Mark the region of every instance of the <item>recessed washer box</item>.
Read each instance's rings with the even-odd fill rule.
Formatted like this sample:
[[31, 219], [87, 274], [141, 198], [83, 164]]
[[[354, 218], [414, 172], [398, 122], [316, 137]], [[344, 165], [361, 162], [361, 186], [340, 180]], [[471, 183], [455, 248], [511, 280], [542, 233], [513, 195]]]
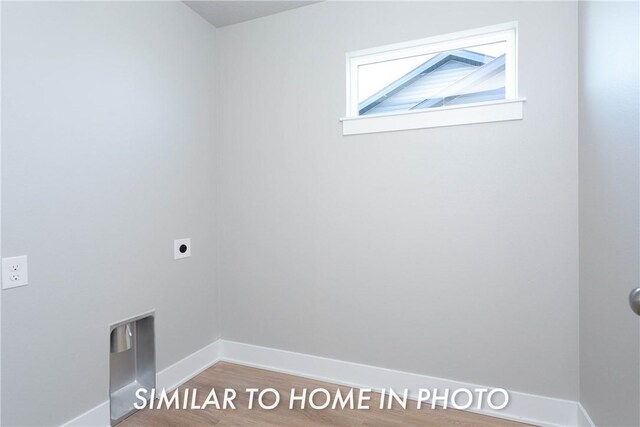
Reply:
[[155, 388], [156, 384], [154, 312], [150, 312], [111, 325], [109, 337], [110, 345], [110, 363], [109, 367], [110, 385], [110, 425], [114, 426], [136, 411], [134, 403], [139, 402], [135, 394], [138, 389], [143, 388], [149, 391]]

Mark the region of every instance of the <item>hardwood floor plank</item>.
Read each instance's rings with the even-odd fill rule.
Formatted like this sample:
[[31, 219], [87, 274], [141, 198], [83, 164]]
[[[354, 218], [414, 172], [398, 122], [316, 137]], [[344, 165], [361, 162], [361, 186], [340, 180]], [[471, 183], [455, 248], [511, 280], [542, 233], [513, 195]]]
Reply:
[[[350, 388], [291, 375], [224, 362], [220, 362], [199, 374], [179, 387], [181, 403], [185, 389], [197, 389], [198, 393], [195, 403], [202, 405], [212, 389], [216, 389], [220, 405], [225, 388], [237, 390], [237, 396], [233, 402], [237, 409], [218, 410], [213, 406], [198, 410], [173, 409], [146, 409], [136, 412], [121, 423], [120, 427], [147, 426], [256, 426], [342, 426], [346, 427], [383, 426], [425, 426], [429, 427], [442, 426], [478, 427], [503, 426], [526, 426], [524, 424], [458, 410], [424, 407], [418, 411], [416, 401], [409, 401], [405, 411], [396, 402], [391, 409], [379, 409], [380, 394], [371, 392], [370, 409], [366, 410], [347, 409], [333, 409], [316, 410], [307, 406], [302, 410], [298, 404], [295, 409], [288, 409], [291, 390], [326, 388], [333, 398], [338, 389], [344, 394], [348, 393]], [[272, 410], [266, 410], [259, 407], [254, 400], [254, 409], [249, 409], [249, 400], [246, 388], [275, 388], [280, 394], [281, 400], [279, 406]], [[265, 398], [265, 404], [273, 403], [274, 399], [270, 396], [270, 400]]]

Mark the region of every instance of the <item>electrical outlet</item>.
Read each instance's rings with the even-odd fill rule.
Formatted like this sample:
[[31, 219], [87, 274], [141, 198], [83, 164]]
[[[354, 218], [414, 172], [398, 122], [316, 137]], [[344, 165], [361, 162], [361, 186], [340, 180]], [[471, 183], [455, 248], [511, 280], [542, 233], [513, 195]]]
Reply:
[[27, 256], [17, 256], [19, 257], [2, 258], [2, 285], [3, 289], [7, 289], [15, 287], [23, 286], [28, 284], [28, 275]]
[[174, 241], [174, 259], [180, 259], [192, 256], [191, 255], [191, 245], [190, 238], [185, 238], [183, 239], [178, 239]]

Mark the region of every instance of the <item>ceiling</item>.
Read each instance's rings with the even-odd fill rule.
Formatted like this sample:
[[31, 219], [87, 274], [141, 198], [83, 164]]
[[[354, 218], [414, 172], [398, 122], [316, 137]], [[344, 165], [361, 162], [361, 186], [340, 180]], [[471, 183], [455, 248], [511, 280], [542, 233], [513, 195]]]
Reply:
[[222, 27], [285, 11], [307, 5], [317, 3], [317, 1], [273, 1], [269, 0], [255, 1], [249, 1], [237, 0], [233, 1], [199, 0], [193, 1], [184, 0], [185, 3], [205, 19], [216, 27]]

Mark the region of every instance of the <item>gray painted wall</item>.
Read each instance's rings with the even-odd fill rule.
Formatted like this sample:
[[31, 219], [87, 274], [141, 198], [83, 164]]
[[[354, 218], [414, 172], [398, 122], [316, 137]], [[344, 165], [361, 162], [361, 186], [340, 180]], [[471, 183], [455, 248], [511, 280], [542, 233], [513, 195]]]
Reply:
[[[625, 101], [629, 90], [638, 87], [637, 62], [629, 67], [601, 68], [600, 61], [630, 61], [626, 51], [637, 52], [637, 5], [581, 5], [580, 248], [580, 365], [578, 361], [578, 36], [576, 3], [323, 3], [218, 30], [214, 41], [214, 30], [181, 3], [2, 3], [3, 256], [30, 255], [30, 286], [3, 292], [2, 310], [3, 424], [59, 424], [107, 398], [108, 324], [155, 307], [159, 370], [216, 339], [221, 328], [228, 339], [581, 401], [598, 425], [637, 424], [640, 349], [629, 344], [640, 328], [626, 305], [626, 294], [638, 281], [638, 102]], [[523, 121], [344, 137], [337, 119], [344, 114], [344, 52], [497, 23], [520, 21], [520, 93], [528, 98]], [[190, 236], [195, 243], [192, 259], [172, 261], [172, 239]], [[34, 389], [47, 398], [32, 406]], [[225, 303], [218, 312], [218, 280]], [[222, 68], [214, 70], [214, 47]], [[611, 48], [625, 42], [629, 50]]]
[[[213, 281], [212, 178], [214, 126], [214, 29], [181, 2], [35, 3], [2, 2], [2, 133], [2, 256], [29, 255], [30, 286], [3, 291], [2, 321], [3, 425], [58, 425], [108, 398], [108, 324], [147, 310], [156, 309], [157, 365], [160, 370], [218, 338], [219, 332], [217, 317], [217, 290]], [[173, 238], [192, 237], [194, 253], [190, 259], [173, 261]]]
[[[578, 397], [578, 287], [577, 4], [553, 2], [443, 3], [426, 2], [366, 3], [325, 2], [217, 30], [219, 72], [220, 136], [216, 141], [216, 221], [223, 338], [232, 340], [574, 400]], [[527, 98], [524, 121], [520, 121], [343, 137], [338, 119], [345, 114], [345, 52], [514, 20], [520, 23], [520, 93]]]
[[627, 295], [639, 282], [639, 174], [639, 96], [638, 69], [639, 35], [638, 23], [640, 16], [637, 2], [588, 2], [580, 4], [580, 105], [579, 153], [580, 183], [580, 401], [596, 424], [603, 426], [627, 426], [640, 424], [640, 321], [628, 308]]

